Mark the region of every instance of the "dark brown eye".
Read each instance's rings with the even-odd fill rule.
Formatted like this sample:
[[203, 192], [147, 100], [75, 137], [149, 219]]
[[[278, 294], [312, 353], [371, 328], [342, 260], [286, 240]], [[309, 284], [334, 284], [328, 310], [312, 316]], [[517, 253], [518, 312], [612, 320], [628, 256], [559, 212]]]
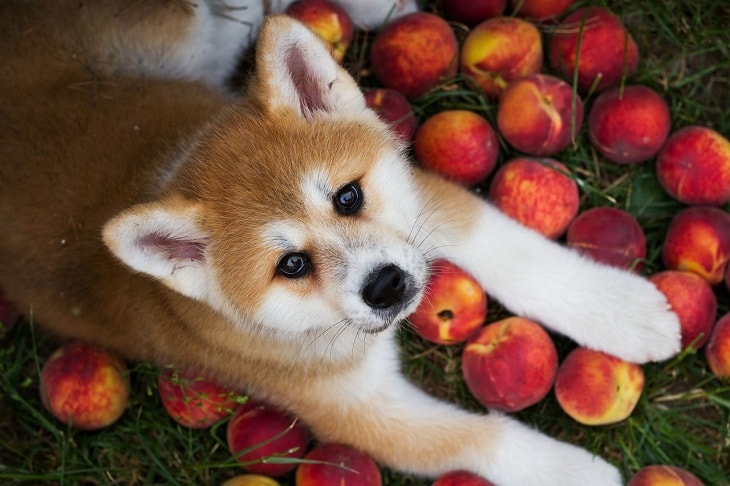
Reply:
[[312, 266], [309, 256], [305, 253], [295, 252], [297, 253], [290, 253], [283, 256], [277, 265], [277, 273], [282, 276], [291, 279], [300, 278], [308, 274]]
[[363, 205], [364, 199], [360, 185], [356, 182], [351, 182], [342, 187], [336, 194], [334, 197], [334, 206], [337, 212], [343, 215], [347, 216], [356, 214]]

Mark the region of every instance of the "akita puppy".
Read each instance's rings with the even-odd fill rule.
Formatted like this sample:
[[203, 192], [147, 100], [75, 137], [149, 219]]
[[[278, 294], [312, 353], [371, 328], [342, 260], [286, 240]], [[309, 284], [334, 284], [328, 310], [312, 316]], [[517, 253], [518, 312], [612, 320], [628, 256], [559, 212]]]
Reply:
[[668, 358], [680, 349], [679, 324], [662, 294], [642, 277], [593, 262], [526, 229], [463, 188], [416, 168], [404, 157], [404, 148], [366, 104], [353, 78], [331, 59], [325, 46], [304, 26], [284, 16], [270, 16], [261, 29], [253, 74], [241, 100], [223, 86], [250, 34], [246, 2], [5, 1], [0, 4], [0, 203], [0, 287], [33, 320], [62, 338], [78, 338], [110, 348], [128, 358], [201, 371], [296, 414], [320, 440], [344, 443], [363, 450], [387, 467], [431, 477], [457, 468], [473, 471], [500, 485], [619, 485], [622, 479], [616, 468], [585, 450], [554, 440], [499, 413], [472, 414], [424, 394], [400, 374], [395, 325], [415, 309], [428, 277], [429, 261], [444, 257], [469, 270], [492, 296], [514, 312], [534, 319], [584, 345], [637, 363]]

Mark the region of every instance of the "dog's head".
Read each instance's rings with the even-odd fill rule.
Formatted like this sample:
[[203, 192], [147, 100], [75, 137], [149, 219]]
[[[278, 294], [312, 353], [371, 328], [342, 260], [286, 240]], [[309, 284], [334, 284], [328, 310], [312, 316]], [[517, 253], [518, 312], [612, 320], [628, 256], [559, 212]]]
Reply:
[[244, 101], [221, 114], [193, 143], [168, 177], [158, 200], [133, 207], [111, 220], [104, 228], [104, 241], [121, 260], [136, 270], [150, 274], [182, 294], [209, 304], [240, 328], [248, 326], [275, 331], [284, 336], [380, 332], [413, 311], [427, 279], [427, 262], [418, 244], [425, 236], [418, 233], [421, 207], [401, 145], [387, 127], [367, 105], [353, 78], [333, 61], [323, 44], [304, 26], [286, 17], [271, 17], [262, 28], [256, 59], [257, 67]]

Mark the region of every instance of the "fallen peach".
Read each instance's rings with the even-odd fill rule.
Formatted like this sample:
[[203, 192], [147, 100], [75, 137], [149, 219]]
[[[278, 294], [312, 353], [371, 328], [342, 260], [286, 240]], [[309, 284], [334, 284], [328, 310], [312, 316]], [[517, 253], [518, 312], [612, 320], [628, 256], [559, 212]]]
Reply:
[[444, 13], [444, 17], [448, 20], [462, 23], [470, 27], [472, 27], [484, 20], [502, 15], [506, 8], [507, 0], [443, 0], [442, 3]]
[[628, 481], [627, 486], [704, 486], [703, 482], [693, 474], [686, 470], [677, 466], [663, 465], [650, 465], [642, 468]]
[[497, 125], [500, 132], [509, 144], [518, 150], [530, 155], [551, 155], [565, 148], [574, 140], [583, 120], [583, 104], [580, 97], [575, 96], [570, 85], [564, 81], [555, 77], [543, 74], [532, 74], [514, 81], [508, 85], [500, 95], [497, 116]]
[[519, 317], [511, 317], [487, 325], [479, 331], [467, 342], [462, 355], [462, 370], [465, 383], [476, 399], [488, 408], [509, 412], [521, 410], [536, 403], [546, 396], [553, 384], [558, 363], [557, 352], [552, 340], [545, 330], [539, 325], [527, 319]]
[[726, 379], [730, 378], [730, 312], [720, 318], [715, 324], [709, 338], [705, 348], [705, 356], [708, 364], [711, 370], [717, 377]]
[[371, 108], [375, 110], [382, 120], [391, 125], [393, 131], [403, 140], [407, 142], [411, 141], [417, 128], [417, 122], [411, 106], [408, 100], [401, 94], [394, 90], [382, 88], [364, 90], [364, 95], [367, 105]]
[[555, 393], [558, 403], [565, 413], [575, 420], [585, 425], [604, 425], [619, 422], [629, 417], [638, 402], [644, 388], [644, 376], [642, 368], [638, 364], [629, 363], [611, 355], [586, 348], [578, 347], [569, 353], [559, 367], [555, 381]]
[[469, 471], [457, 470], [441, 475], [433, 482], [431, 486], [494, 486], [493, 483]]
[[496, 171], [489, 186], [489, 199], [502, 211], [509, 216], [549, 238], [554, 239], [562, 235], [578, 212], [579, 206], [579, 194], [576, 182], [568, 176], [569, 170], [562, 164], [552, 159], [538, 159], [516, 158], [507, 162]]
[[668, 105], [660, 95], [648, 87], [639, 85], [631, 85], [620, 88], [610, 89], [602, 93], [594, 100], [588, 119], [588, 134], [593, 146], [606, 158], [617, 163], [628, 164], [643, 162], [655, 156], [667, 139], [671, 126], [671, 120]]
[[316, 446], [305, 456], [305, 460], [312, 461], [300, 464], [296, 472], [296, 486], [380, 486], [382, 482], [381, 474], [376, 462], [365, 453], [346, 445], [331, 443], [324, 443]]
[[330, 47], [333, 58], [340, 64], [354, 36], [354, 26], [347, 12], [340, 6], [328, 0], [296, 0], [286, 8], [285, 13], [303, 23], [319, 36]]
[[456, 74], [458, 58], [458, 46], [456, 38], [449, 24], [439, 16], [425, 12], [415, 12], [396, 19], [384, 27], [376, 36], [371, 47], [371, 64], [374, 75], [383, 86], [397, 91], [408, 98], [412, 99], [424, 94]]
[[682, 346], [686, 347], [693, 343], [695, 350], [700, 348], [707, 342], [716, 319], [717, 309], [717, 299], [711, 287], [704, 279], [692, 272], [672, 270], [666, 270], [650, 276], [649, 280], [665, 295], [672, 309], [679, 318], [681, 329]]
[[460, 61], [461, 71], [489, 96], [495, 99], [510, 82], [524, 76], [539, 72], [542, 66], [543, 54], [541, 34], [532, 23], [515, 17], [496, 17], [487, 20], [474, 27], [464, 40], [461, 48]]
[[656, 172], [660, 183], [670, 196], [685, 204], [718, 206], [730, 202], [730, 141], [715, 130], [700, 126], [687, 126], [670, 135], [657, 155]]
[[446, 110], [435, 114], [425, 120], [415, 133], [414, 148], [415, 156], [422, 166], [456, 182], [470, 186], [482, 181], [491, 173], [496, 165], [499, 149], [499, 144], [495, 131], [484, 117], [467, 110]]

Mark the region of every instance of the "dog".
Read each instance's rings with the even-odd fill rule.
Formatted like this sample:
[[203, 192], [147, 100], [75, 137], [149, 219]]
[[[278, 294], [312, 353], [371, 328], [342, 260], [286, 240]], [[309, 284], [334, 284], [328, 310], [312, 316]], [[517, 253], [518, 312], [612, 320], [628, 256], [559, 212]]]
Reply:
[[[416, 308], [429, 275], [429, 262], [442, 257], [469, 270], [490, 295], [516, 314], [529, 317], [583, 345], [638, 363], [668, 359], [680, 350], [679, 322], [663, 295], [642, 276], [598, 264], [518, 224], [466, 189], [413, 165], [404, 145], [366, 104], [354, 79], [332, 59], [323, 43], [303, 25], [283, 15], [271, 15], [254, 1], [21, 1], [7, 0], [0, 5], [0, 162], [0, 284], [10, 300], [53, 335], [96, 343], [131, 359], [201, 371], [297, 415], [319, 440], [344, 443], [365, 451], [385, 467], [429, 477], [460, 468], [472, 471], [500, 485], [621, 485], [621, 475], [613, 465], [574, 445], [559, 442], [501, 413], [470, 413], [425, 394], [402, 376], [396, 339], [396, 326]], [[256, 35], [255, 67], [242, 96], [225, 85], [252, 36]], [[388, 9], [359, 22], [374, 25], [388, 17]]]

